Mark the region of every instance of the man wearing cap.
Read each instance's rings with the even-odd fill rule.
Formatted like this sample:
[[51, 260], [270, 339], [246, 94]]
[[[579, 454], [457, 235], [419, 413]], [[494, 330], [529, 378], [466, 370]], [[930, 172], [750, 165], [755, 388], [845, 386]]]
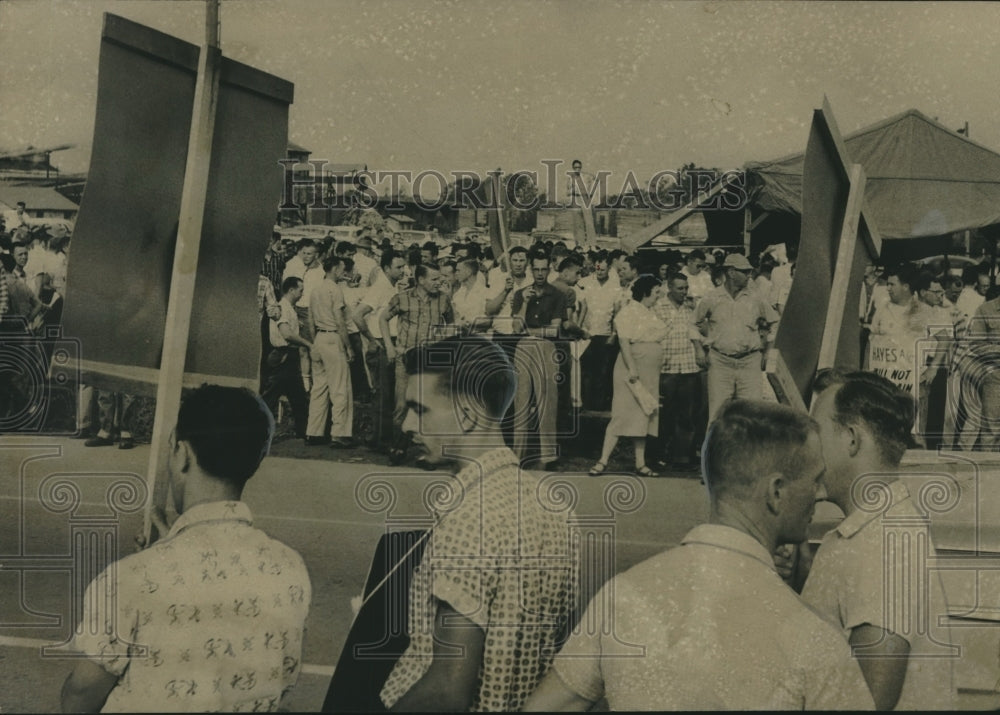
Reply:
[[767, 350], [770, 343], [768, 332], [771, 325], [778, 321], [779, 316], [767, 300], [748, 287], [749, 277], [753, 269], [746, 257], [740, 254], [729, 254], [724, 262], [725, 275], [723, 285], [707, 293], [697, 305], [694, 318], [695, 324], [706, 338], [704, 344], [708, 349], [708, 402], [710, 423], [723, 403], [732, 398], [762, 399], [762, 372], [765, 366]]

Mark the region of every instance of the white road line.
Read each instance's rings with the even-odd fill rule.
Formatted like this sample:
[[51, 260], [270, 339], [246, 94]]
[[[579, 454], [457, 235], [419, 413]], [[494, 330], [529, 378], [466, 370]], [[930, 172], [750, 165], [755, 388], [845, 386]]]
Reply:
[[[5, 647], [39, 649], [48, 646], [58, 646], [59, 642], [50, 640], [18, 637], [4, 636], [0, 635], [0, 647]], [[332, 677], [335, 667], [327, 665], [303, 664], [302, 669], [302, 674]]]

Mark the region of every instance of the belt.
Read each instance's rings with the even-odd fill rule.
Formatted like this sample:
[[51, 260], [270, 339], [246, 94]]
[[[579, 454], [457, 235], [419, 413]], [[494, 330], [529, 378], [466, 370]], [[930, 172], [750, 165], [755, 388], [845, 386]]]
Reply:
[[753, 349], [739, 353], [732, 354], [723, 352], [713, 347], [712, 346], [711, 350], [725, 357], [733, 359], [741, 359], [761, 351], [758, 349]]
[[337, 333], [337, 331], [335, 330], [317, 329], [316, 333]]

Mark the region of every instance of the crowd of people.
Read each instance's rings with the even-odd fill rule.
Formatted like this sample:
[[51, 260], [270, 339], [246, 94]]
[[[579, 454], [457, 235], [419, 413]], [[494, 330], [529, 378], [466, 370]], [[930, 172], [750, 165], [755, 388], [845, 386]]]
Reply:
[[[824, 371], [816, 376], [811, 414], [764, 400], [728, 400], [716, 414], [703, 443], [703, 469], [710, 515], [677, 545], [619, 574], [607, 573], [602, 549], [586, 551], [588, 521], [575, 518], [572, 505], [547, 501], [538, 476], [524, 470], [503, 436], [502, 422], [518, 388], [518, 374], [501, 344], [475, 335], [422, 343], [404, 354], [405, 414], [402, 426], [458, 484], [453, 497], [434, 506], [435, 521], [407, 553], [379, 565], [386, 574], [365, 597], [390, 609], [375, 616], [385, 635], [403, 621], [406, 643], [394, 651], [383, 638], [346, 643], [322, 708], [328, 712], [357, 711], [360, 697], [374, 703], [363, 711], [582, 711], [602, 701], [612, 710], [955, 709], [957, 650], [943, 615], [948, 612], [939, 571], [919, 571], [937, 553], [899, 468], [912, 429], [913, 400], [888, 380], [869, 372]], [[269, 409], [250, 390], [204, 385], [183, 399], [166, 466], [178, 516], [171, 525], [160, 512], [153, 519], [165, 539], [108, 567], [87, 588], [72, 649], [80, 654], [61, 691], [66, 712], [169, 711], [276, 711], [302, 672], [303, 644], [314, 593], [307, 568], [298, 553], [256, 528], [241, 494], [266, 453], [275, 426]], [[817, 499], [837, 503], [847, 516], [813, 554], [804, 542]], [[878, 490], [885, 508], [878, 514], [857, 501], [859, 490]], [[407, 572], [405, 589], [373, 599], [401, 569]], [[896, 539], [888, 543], [880, 513], [891, 519]], [[889, 547], [903, 569], [886, 572]]]
[[[729, 398], [769, 398], [763, 374], [777, 323], [788, 299], [797, 253], [795, 244], [776, 246], [750, 260], [738, 252], [692, 250], [630, 255], [621, 250], [586, 250], [551, 241], [512, 248], [498, 258], [476, 244], [402, 246], [369, 230], [355, 244], [287, 240], [276, 233], [263, 261], [259, 290], [263, 349], [261, 393], [276, 414], [283, 395], [293, 415], [296, 433], [307, 445], [353, 446], [353, 402], [372, 404], [376, 424], [369, 445], [386, 452], [394, 465], [407, 460], [408, 438], [400, 428], [405, 412], [405, 353], [424, 343], [454, 334], [483, 336], [502, 346], [518, 373], [518, 388], [502, 426], [509, 444], [523, 461], [549, 470], [559, 468], [560, 438], [578, 433], [582, 414], [609, 417], [600, 456], [589, 473], [603, 474], [620, 437], [633, 441], [635, 472], [649, 477], [665, 470], [695, 472], [709, 417]], [[913, 393], [919, 407], [914, 433], [915, 444], [973, 447], [996, 448], [995, 378], [982, 369], [996, 328], [988, 320], [997, 303], [985, 300], [990, 278], [978, 265], [960, 275], [920, 271], [911, 263], [889, 269], [873, 265], [866, 271], [859, 312], [863, 330], [862, 365], [868, 365], [869, 343], [890, 340], [908, 346], [907, 359], [919, 348], [926, 367], [910, 382], [896, 381]], [[943, 438], [945, 434], [963, 435], [961, 442]], [[976, 379], [960, 379], [963, 370]]]

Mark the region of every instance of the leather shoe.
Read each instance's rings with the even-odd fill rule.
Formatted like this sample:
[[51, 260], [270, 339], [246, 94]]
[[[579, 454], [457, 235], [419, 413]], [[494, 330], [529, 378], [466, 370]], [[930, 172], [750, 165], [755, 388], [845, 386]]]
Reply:
[[126, 450], [133, 449], [135, 446], [134, 440], [131, 438], [123, 438], [120, 442], [118, 446], [119, 450]]
[[84, 446], [87, 447], [110, 446], [114, 443], [112, 439], [98, 436], [89, 438], [85, 441]]
[[351, 438], [335, 438], [330, 439], [330, 447], [336, 449], [348, 449], [355, 446], [354, 440]]
[[304, 439], [304, 444], [307, 446], [319, 446], [323, 445], [327, 443], [327, 438], [320, 436], [306, 436]]

